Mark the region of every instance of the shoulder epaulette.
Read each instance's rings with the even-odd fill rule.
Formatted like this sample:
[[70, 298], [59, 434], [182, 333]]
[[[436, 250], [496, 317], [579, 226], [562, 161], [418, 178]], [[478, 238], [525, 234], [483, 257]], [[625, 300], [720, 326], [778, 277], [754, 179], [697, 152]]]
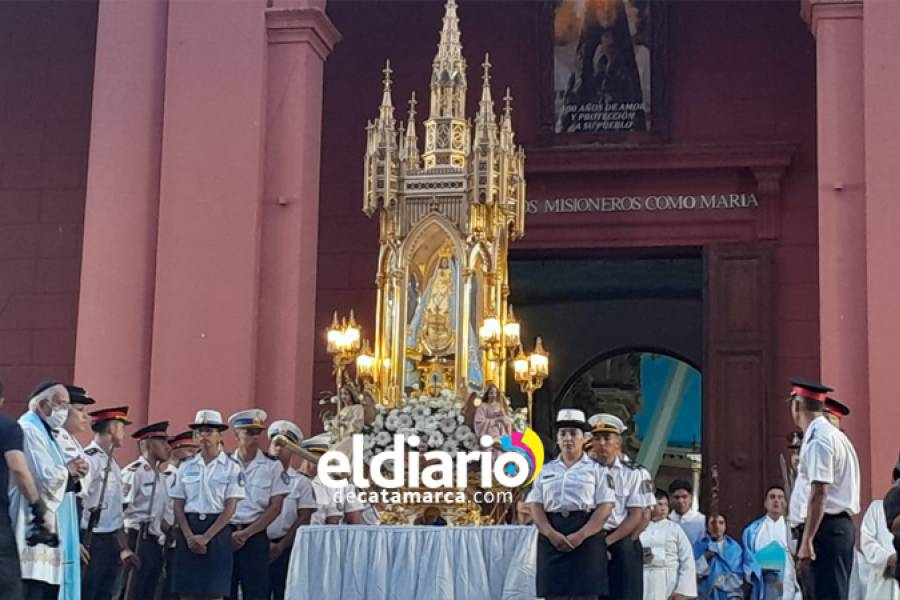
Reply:
[[90, 447], [92, 448], [88, 448], [84, 451], [86, 455], [91, 456], [93, 456], [97, 454], [101, 451], [99, 448], [95, 447]]
[[140, 459], [138, 459], [126, 466], [126, 470], [131, 471], [136, 471], [139, 467], [140, 463]]

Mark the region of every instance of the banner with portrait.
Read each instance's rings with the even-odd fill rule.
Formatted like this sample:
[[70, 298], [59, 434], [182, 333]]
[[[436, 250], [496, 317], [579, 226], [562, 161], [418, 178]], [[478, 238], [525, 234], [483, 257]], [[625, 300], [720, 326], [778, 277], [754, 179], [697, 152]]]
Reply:
[[658, 91], [654, 89], [655, 70], [658, 63], [655, 59], [657, 30], [653, 21], [659, 5], [648, 0], [554, 0], [553, 27], [554, 133], [559, 134], [573, 134], [598, 141], [622, 142], [646, 139], [657, 127], [656, 118]]

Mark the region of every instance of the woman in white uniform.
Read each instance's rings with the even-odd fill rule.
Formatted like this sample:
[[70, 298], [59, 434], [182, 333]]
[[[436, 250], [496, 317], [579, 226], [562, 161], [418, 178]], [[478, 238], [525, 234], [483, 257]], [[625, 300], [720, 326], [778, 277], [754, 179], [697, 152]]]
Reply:
[[607, 563], [607, 551], [603, 527], [613, 508], [615, 496], [599, 465], [584, 453], [585, 432], [590, 429], [583, 412], [575, 409], [562, 409], [557, 416], [557, 444], [560, 450], [558, 458], [545, 464], [534, 484], [527, 500], [533, 520], [540, 534], [538, 542], [536, 587], [537, 596], [547, 598], [594, 598], [608, 594]]
[[184, 598], [222, 598], [230, 594], [233, 564], [232, 533], [231, 520], [239, 500], [245, 496], [246, 478], [238, 463], [230, 458], [220, 448], [221, 432], [227, 429], [218, 410], [200, 410], [190, 428], [194, 430], [200, 452], [180, 464], [175, 482], [168, 494], [174, 499], [174, 513], [177, 526], [175, 551], [172, 563], [172, 592]]

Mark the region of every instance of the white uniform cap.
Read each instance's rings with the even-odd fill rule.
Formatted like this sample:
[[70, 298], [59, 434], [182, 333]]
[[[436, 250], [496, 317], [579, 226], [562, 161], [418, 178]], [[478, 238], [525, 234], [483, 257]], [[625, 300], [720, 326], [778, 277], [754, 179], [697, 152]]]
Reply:
[[562, 409], [558, 412], [556, 424], [558, 428], [573, 427], [586, 431], [590, 429], [585, 420], [584, 412], [578, 409], [566, 408], [568, 409]]
[[627, 428], [623, 421], [615, 415], [607, 414], [596, 414], [589, 419], [589, 423], [592, 427], [592, 433], [602, 433], [606, 432], [613, 433], [622, 434]]
[[295, 443], [298, 444], [303, 440], [303, 434], [301, 429], [292, 422], [285, 420], [277, 420], [272, 423], [267, 430], [267, 434], [270, 439], [278, 435], [283, 435], [290, 439]]
[[194, 429], [198, 429], [202, 427], [208, 427], [220, 430], [228, 429], [228, 425], [224, 423], [220, 412], [212, 409], [202, 409], [197, 411], [194, 422], [195, 423], [189, 424], [189, 428]]
[[267, 413], [260, 409], [246, 409], [248, 410], [238, 411], [229, 417], [229, 424], [236, 429], [265, 429], [264, 423], [267, 418]]

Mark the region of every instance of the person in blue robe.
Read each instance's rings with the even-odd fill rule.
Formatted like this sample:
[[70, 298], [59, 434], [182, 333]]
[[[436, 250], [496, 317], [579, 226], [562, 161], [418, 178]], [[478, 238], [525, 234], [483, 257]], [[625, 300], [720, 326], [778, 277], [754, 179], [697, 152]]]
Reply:
[[707, 534], [695, 543], [694, 552], [697, 568], [699, 599], [704, 600], [743, 600], [743, 549], [737, 541], [726, 534], [727, 522], [725, 515], [714, 513], [707, 517]]

